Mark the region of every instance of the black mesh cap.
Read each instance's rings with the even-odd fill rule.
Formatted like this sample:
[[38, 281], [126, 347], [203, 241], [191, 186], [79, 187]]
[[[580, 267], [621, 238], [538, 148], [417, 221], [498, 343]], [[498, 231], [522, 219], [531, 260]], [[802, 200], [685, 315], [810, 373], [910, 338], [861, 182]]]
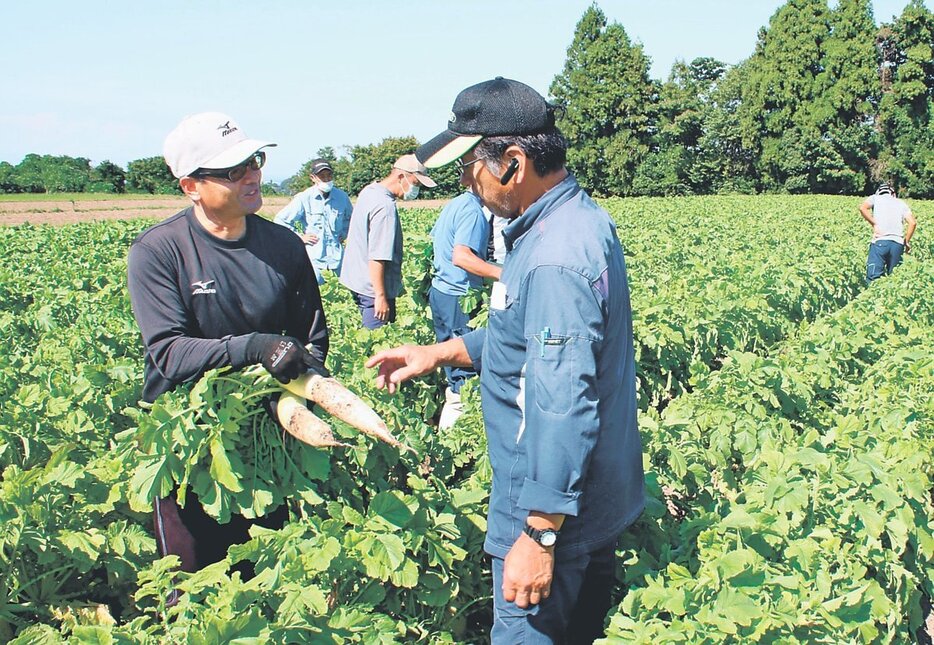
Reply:
[[554, 108], [536, 91], [528, 85], [514, 80], [499, 77], [468, 87], [459, 93], [455, 100], [446, 130], [418, 148], [415, 156], [429, 168], [442, 166], [455, 160], [467, 152], [485, 136], [530, 135], [554, 128], [555, 121]]
[[324, 170], [333, 170], [328, 160], [322, 158], [318, 158], [313, 160], [310, 165], [310, 170], [311, 174], [317, 174]]
[[893, 194], [894, 192], [890, 184], [886, 183], [881, 183], [876, 192], [878, 194]]

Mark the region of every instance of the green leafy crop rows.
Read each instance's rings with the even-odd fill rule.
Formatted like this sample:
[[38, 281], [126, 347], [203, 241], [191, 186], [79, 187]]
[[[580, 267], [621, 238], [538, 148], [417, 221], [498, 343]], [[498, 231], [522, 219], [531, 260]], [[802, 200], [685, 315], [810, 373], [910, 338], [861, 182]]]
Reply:
[[[436, 432], [442, 375], [409, 383], [394, 397], [376, 390], [362, 359], [383, 346], [433, 340], [425, 296], [432, 257], [428, 233], [437, 211], [404, 210], [406, 289], [395, 325], [371, 333], [358, 328], [358, 314], [346, 291], [332, 281], [322, 287], [332, 339], [329, 368], [367, 401], [418, 454], [402, 454], [329, 419], [346, 447], [320, 451], [297, 443], [275, 427], [258, 403], [273, 387], [263, 370], [217, 371], [146, 406], [138, 403], [142, 374], [141, 345], [125, 293], [126, 252], [146, 221], [0, 229], [0, 343], [0, 639], [22, 642], [478, 642], [487, 638], [491, 582], [482, 551], [489, 472], [476, 387], [466, 388], [466, 413], [450, 432]], [[852, 200], [829, 197], [708, 197], [608, 201], [626, 250], [632, 291], [641, 416], [649, 495], [648, 511], [620, 541], [619, 604], [608, 619], [609, 640], [673, 642], [894, 642], [910, 639], [921, 623], [922, 596], [932, 596], [931, 442], [934, 435], [934, 277], [924, 240], [894, 275], [867, 288], [863, 281], [866, 239]], [[151, 502], [177, 485], [195, 491], [214, 517], [260, 514], [288, 499], [291, 520], [282, 531], [256, 530], [251, 541], [230, 551], [227, 560], [193, 574], [178, 574], [172, 557], [158, 561], [150, 524]], [[185, 591], [179, 606], [166, 610], [163, 599], [173, 586]], [[250, 560], [258, 575], [246, 581], [230, 565]], [[922, 228], [927, 204], [917, 205]]]

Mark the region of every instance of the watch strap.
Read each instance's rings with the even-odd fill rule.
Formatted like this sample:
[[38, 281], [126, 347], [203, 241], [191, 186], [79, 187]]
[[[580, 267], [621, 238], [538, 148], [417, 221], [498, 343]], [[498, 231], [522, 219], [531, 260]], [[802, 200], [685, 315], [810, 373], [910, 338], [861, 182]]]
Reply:
[[552, 529], [537, 529], [527, 524], [526, 524], [523, 530], [523, 532], [541, 546], [554, 546], [554, 542], [548, 545], [543, 544], [542, 539], [544, 534], [553, 534], [555, 539], [560, 535], [559, 531]]

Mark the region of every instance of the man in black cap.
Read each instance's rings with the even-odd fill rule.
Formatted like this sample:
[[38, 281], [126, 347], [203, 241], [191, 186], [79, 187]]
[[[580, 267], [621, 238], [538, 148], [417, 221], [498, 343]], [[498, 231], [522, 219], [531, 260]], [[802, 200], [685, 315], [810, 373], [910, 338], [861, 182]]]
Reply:
[[319, 286], [324, 283], [324, 271], [331, 271], [339, 276], [344, 253], [343, 244], [347, 237], [353, 207], [347, 193], [334, 187], [332, 166], [328, 160], [319, 157], [310, 163], [309, 176], [313, 185], [298, 194], [276, 216], [274, 221], [295, 231], [303, 242], [315, 272]]
[[419, 148], [416, 155], [430, 168], [457, 161], [463, 180], [494, 214], [511, 220], [504, 233], [507, 251], [500, 280], [492, 289], [488, 327], [432, 346], [403, 346], [379, 352], [367, 361], [367, 367], [379, 366], [377, 385], [394, 392], [400, 382], [444, 365], [471, 366], [480, 373], [481, 397], [493, 476], [485, 550], [492, 556], [494, 611], [492, 639], [495, 643], [591, 642], [602, 634], [615, 576], [615, 548], [619, 534], [637, 519], [645, 503], [640, 439], [636, 422], [635, 369], [629, 290], [622, 248], [609, 215], [592, 201], [565, 168], [566, 141], [555, 126], [554, 109], [533, 88], [513, 80], [498, 78], [466, 88], [456, 97], [447, 130]]
[[896, 197], [894, 189], [887, 183], [882, 183], [874, 195], [869, 196], [859, 207], [860, 214], [873, 228], [867, 263], [867, 283], [891, 273], [895, 266], [901, 263], [902, 254], [910, 252], [910, 240], [916, 228], [916, 221], [910, 209], [905, 202]]

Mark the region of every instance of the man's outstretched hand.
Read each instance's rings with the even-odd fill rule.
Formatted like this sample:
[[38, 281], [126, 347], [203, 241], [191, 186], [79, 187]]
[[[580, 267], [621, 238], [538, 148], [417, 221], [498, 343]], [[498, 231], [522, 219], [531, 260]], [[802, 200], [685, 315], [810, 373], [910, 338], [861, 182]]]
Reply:
[[397, 347], [380, 351], [368, 359], [364, 365], [368, 368], [378, 367], [376, 386], [380, 389], [387, 389], [390, 394], [394, 394], [401, 382], [428, 373], [437, 368], [439, 364], [437, 354], [433, 346], [404, 345]]

